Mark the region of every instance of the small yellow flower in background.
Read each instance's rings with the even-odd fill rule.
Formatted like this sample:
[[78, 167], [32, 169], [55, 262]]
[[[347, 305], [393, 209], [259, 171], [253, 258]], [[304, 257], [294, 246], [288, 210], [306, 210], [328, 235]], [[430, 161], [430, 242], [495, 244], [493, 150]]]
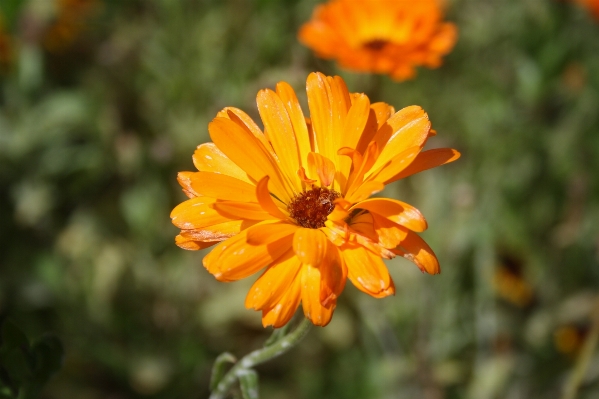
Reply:
[[264, 89], [257, 94], [257, 104], [264, 127], [264, 133], [247, 114], [236, 108], [224, 108], [208, 126], [212, 142], [199, 145], [193, 156], [193, 163], [200, 172], [179, 172], [178, 180], [189, 198], [171, 212], [172, 222], [182, 231], [176, 238], [176, 244], [185, 249], [198, 250], [221, 242], [202, 260], [206, 269], [221, 281], [236, 281], [267, 268], [248, 292], [245, 306], [262, 311], [263, 326], [281, 327], [288, 322], [301, 302], [305, 316], [316, 325], [328, 325], [347, 278], [363, 292], [379, 298], [394, 294], [394, 284], [383, 261], [399, 255], [411, 260], [423, 271], [433, 274], [440, 273], [438, 261], [432, 250], [416, 233], [426, 230], [427, 223], [421, 213], [409, 204], [393, 199], [369, 197], [383, 189], [385, 185], [419, 172], [456, 160], [460, 153], [447, 148], [422, 151], [427, 139], [435, 134], [426, 113], [419, 106], [411, 106], [395, 112], [392, 106], [381, 102], [371, 104], [366, 94], [350, 93], [341, 77], [327, 77], [320, 73], [311, 73], [306, 81], [310, 120], [305, 117], [293, 89], [285, 82], [278, 83], [275, 91]]
[[414, 77], [417, 65], [435, 69], [441, 65], [443, 56], [451, 51], [457, 39], [457, 29], [454, 24], [442, 21], [442, 10], [438, 0], [332, 0], [316, 8], [310, 21], [302, 26], [299, 32], [299, 40], [314, 51], [319, 57], [337, 60], [341, 67], [356, 71], [389, 74], [394, 80], [404, 80]]

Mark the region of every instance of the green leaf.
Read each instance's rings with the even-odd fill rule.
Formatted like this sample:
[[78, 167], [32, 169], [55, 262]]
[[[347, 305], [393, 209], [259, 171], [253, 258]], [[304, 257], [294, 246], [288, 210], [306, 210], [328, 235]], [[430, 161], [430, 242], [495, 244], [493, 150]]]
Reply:
[[243, 399], [259, 399], [258, 382], [258, 376], [257, 372], [251, 369], [243, 369], [237, 373], [240, 383], [241, 390]]
[[1, 339], [0, 344], [0, 348], [2, 351], [9, 350], [16, 348], [20, 348], [22, 350], [28, 350], [29, 346], [29, 342], [25, 334], [15, 325], [9, 321], [5, 321], [2, 326]]
[[214, 390], [223, 377], [226, 371], [226, 367], [227, 363], [234, 363], [238, 360], [230, 353], [226, 352], [219, 355], [216, 359], [213, 366], [212, 371], [210, 383], [210, 390]]

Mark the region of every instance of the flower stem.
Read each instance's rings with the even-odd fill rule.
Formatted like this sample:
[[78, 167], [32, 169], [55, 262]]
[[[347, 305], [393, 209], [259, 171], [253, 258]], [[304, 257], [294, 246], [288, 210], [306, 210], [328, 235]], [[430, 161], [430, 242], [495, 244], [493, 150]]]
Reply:
[[209, 399], [223, 399], [227, 393], [238, 379], [242, 375], [253, 367], [276, 357], [288, 351], [300, 342], [307, 334], [312, 324], [309, 319], [304, 318], [297, 328], [270, 345], [252, 352], [245, 356], [232, 367], [222, 379], [211, 394]]

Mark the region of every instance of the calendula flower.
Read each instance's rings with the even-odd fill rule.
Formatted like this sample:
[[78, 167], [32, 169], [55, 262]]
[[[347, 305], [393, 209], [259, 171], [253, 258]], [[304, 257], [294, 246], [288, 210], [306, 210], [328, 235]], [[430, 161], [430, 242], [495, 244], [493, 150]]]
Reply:
[[597, 19], [599, 19], [599, 0], [573, 0], [577, 3], [588, 9], [587, 10]]
[[451, 51], [457, 39], [457, 30], [454, 24], [442, 21], [442, 10], [438, 0], [332, 0], [325, 4], [317, 6], [313, 13], [312, 20], [302, 26], [299, 32], [299, 40], [322, 58], [337, 60], [341, 67], [356, 71], [389, 74], [394, 80], [404, 80], [414, 77], [416, 65], [435, 69], [441, 65], [443, 56]]
[[235, 281], [266, 269], [250, 289], [245, 302], [246, 307], [262, 311], [263, 325], [282, 326], [288, 322], [301, 302], [305, 316], [317, 325], [326, 325], [331, 319], [337, 300], [348, 278], [358, 289], [377, 298], [394, 294], [394, 284], [383, 261], [399, 255], [411, 260], [423, 271], [431, 274], [440, 273], [439, 264], [432, 250], [416, 233], [427, 229], [427, 223], [419, 210], [404, 202], [386, 198], [368, 198], [390, 183], [427, 169], [453, 161], [460, 156], [454, 149], [422, 150], [427, 139], [434, 134], [426, 112], [416, 105], [397, 111], [385, 103], [371, 103], [366, 95], [349, 92], [342, 78], [313, 73], [307, 78], [307, 91], [310, 119], [306, 119], [293, 89], [285, 82], [278, 83], [275, 91], [264, 89], [257, 94], [258, 109], [264, 126], [263, 132], [245, 112], [235, 108], [224, 108], [208, 126], [212, 142], [200, 145], [192, 157], [198, 172], [180, 172], [178, 179], [189, 199], [176, 207], [171, 214], [173, 223], [182, 230], [175, 242], [182, 248], [193, 250], [205, 248], [220, 242], [203, 260], [204, 267], [220, 281]]

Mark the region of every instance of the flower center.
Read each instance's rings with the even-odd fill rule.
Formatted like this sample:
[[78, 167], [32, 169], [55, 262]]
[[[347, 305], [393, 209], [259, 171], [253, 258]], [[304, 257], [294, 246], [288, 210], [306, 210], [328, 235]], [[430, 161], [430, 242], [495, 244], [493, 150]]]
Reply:
[[298, 195], [292, 202], [288, 204], [288, 210], [292, 218], [302, 227], [316, 229], [324, 226], [328, 215], [335, 209], [334, 200], [342, 196], [337, 192], [324, 187], [313, 187], [313, 188]]
[[389, 41], [379, 39], [375, 39], [367, 42], [363, 45], [366, 48], [370, 50], [377, 51], [381, 50], [384, 46], [385, 47], [388, 42]]

